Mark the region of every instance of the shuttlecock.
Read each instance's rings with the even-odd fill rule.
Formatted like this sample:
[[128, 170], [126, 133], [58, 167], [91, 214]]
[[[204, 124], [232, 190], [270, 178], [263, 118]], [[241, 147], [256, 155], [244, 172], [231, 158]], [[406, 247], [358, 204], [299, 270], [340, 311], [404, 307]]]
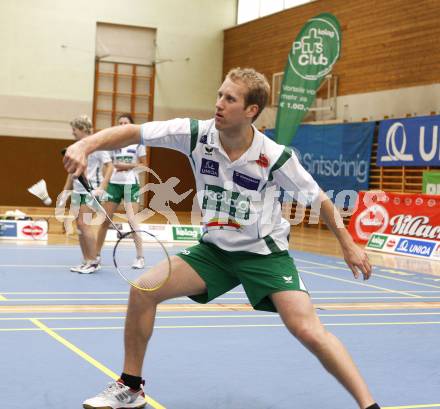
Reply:
[[37, 197], [42, 200], [45, 205], [49, 206], [52, 202], [52, 201], [48, 194], [46, 183], [44, 179], [42, 179], [28, 189], [29, 192]]

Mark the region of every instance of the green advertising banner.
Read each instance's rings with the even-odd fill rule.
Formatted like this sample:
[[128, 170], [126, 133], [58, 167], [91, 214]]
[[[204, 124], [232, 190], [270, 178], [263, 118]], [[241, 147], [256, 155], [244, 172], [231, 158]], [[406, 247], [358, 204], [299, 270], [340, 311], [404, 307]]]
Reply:
[[440, 172], [434, 172], [431, 171], [427, 172], [423, 172], [423, 188], [422, 193], [434, 195], [440, 195]]
[[281, 87], [276, 121], [275, 140], [281, 144], [289, 146], [298, 127], [314, 100], [318, 89], [324, 78], [328, 74], [339, 57], [341, 45], [341, 34], [339, 22], [332, 14], [324, 13], [310, 19], [301, 30], [292, 45], [285, 68], [282, 86]]
[[174, 226], [174, 224], [172, 228], [173, 240], [176, 241], [196, 241], [200, 239], [202, 232], [200, 227], [198, 226]]

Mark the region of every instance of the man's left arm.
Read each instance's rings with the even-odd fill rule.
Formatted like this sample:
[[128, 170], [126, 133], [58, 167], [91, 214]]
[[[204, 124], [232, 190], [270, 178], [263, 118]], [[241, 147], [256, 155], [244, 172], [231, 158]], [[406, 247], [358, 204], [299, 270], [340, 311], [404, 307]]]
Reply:
[[338, 210], [324, 192], [321, 191], [319, 197], [316, 199], [320, 201], [320, 215], [326, 224], [339, 241], [344, 257], [346, 263], [352, 271], [355, 278], [359, 278], [359, 272], [362, 273], [364, 280], [370, 279], [372, 268], [367, 255], [365, 251], [356, 245], [345, 227], [341, 216]]

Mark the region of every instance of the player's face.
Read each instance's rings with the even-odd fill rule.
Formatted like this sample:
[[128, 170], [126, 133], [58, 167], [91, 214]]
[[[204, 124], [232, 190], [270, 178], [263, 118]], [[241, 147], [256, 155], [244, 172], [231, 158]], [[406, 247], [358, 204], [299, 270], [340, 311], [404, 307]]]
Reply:
[[215, 125], [218, 130], [225, 130], [234, 128], [252, 122], [252, 118], [256, 113], [257, 105], [250, 105], [245, 108], [245, 97], [248, 91], [247, 85], [240, 81], [234, 82], [227, 77], [218, 91], [215, 115]]
[[78, 129], [73, 127], [72, 130], [72, 134], [76, 140], [79, 140], [87, 136], [87, 133], [82, 130]]
[[130, 124], [130, 120], [126, 117], [121, 117], [120, 119], [119, 117], [118, 124], [121, 125], [126, 125]]

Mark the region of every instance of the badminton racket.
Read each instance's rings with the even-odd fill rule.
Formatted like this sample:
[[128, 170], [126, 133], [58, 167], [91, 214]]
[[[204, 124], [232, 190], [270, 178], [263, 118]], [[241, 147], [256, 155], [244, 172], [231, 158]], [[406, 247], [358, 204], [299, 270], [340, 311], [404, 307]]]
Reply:
[[[93, 198], [99, 211], [104, 215], [116, 233], [116, 242], [113, 249], [113, 260], [114, 266], [121, 277], [129, 284], [138, 290], [150, 292], [160, 289], [169, 279], [171, 272], [171, 262], [170, 257], [163, 243], [153, 234], [146, 230], [136, 229], [132, 225], [128, 224], [128, 230], [124, 231], [121, 225], [113, 222], [101, 204], [96, 196], [92, 194], [92, 189], [85, 177], [81, 175], [78, 180]], [[163, 268], [157, 269], [150, 269], [151, 257], [147, 257], [146, 251], [146, 247], [150, 248], [149, 253], [151, 253], [151, 246], [152, 244], [159, 250], [161, 257], [164, 261]]]

